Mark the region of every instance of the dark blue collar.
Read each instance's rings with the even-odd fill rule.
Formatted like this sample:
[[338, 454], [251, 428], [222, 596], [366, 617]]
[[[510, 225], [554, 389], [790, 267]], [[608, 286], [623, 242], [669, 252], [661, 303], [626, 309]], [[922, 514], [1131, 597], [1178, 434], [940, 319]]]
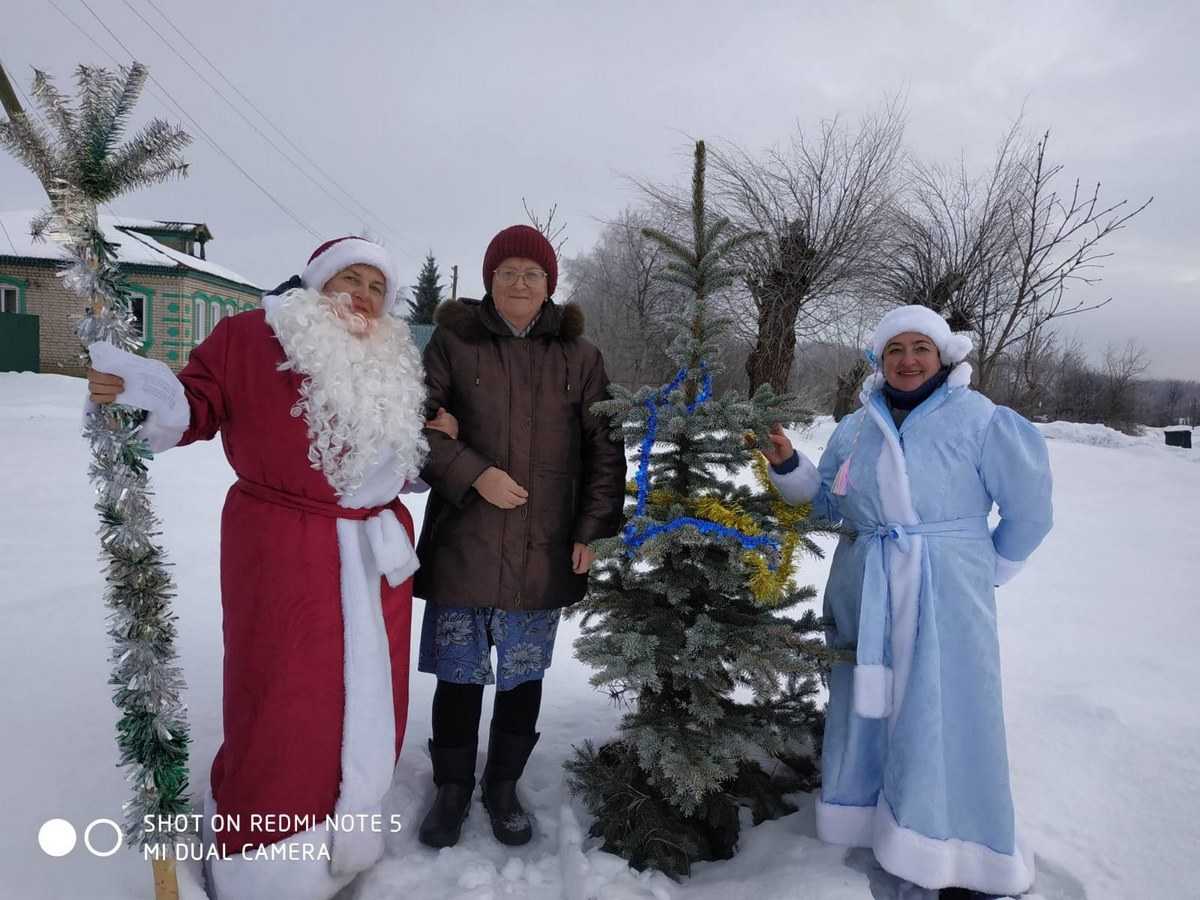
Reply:
[[931, 396], [940, 386], [946, 382], [951, 370], [950, 366], [943, 366], [938, 372], [917, 388], [909, 391], [905, 391], [895, 388], [885, 381], [881, 390], [888, 403], [890, 408], [909, 411], [915, 408]]

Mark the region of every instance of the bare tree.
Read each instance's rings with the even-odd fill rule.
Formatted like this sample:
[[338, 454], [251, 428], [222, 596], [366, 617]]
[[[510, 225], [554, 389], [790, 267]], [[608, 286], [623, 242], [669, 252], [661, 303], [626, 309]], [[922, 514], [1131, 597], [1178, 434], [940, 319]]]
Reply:
[[786, 389], [794, 357], [798, 327], [814, 336], [836, 320], [837, 304], [826, 304], [832, 297], [846, 296], [866, 272], [884, 233], [904, 127], [903, 111], [895, 101], [865, 119], [853, 133], [838, 119], [825, 121], [815, 138], [798, 129], [787, 148], [771, 150], [759, 158], [732, 144], [713, 153], [710, 181], [716, 206], [743, 232], [760, 232], [762, 238], [741, 245], [738, 262], [744, 271], [744, 286], [753, 304], [755, 345], [746, 364], [750, 391], [767, 382], [777, 390]]
[[1088, 193], [1077, 178], [1069, 195], [1060, 195], [1052, 184], [1064, 167], [1046, 162], [1050, 131], [1046, 131], [1031, 153], [1022, 159], [1018, 193], [1009, 201], [1008, 220], [1012, 251], [1009, 255], [1008, 289], [996, 295], [993, 303], [974, 311], [980, 386], [986, 388], [992, 367], [1004, 352], [1042, 330], [1051, 321], [1104, 306], [1112, 297], [1096, 302], [1068, 299], [1067, 290], [1074, 285], [1093, 285], [1100, 280], [1101, 261], [1113, 254], [1100, 244], [1151, 204], [1153, 196], [1134, 209], [1127, 210], [1128, 200], [1106, 205], [1100, 201], [1099, 183]]
[[975, 310], [988, 308], [991, 298], [1005, 288], [1003, 282], [1009, 268], [1005, 260], [1012, 244], [1007, 214], [1019, 192], [1018, 183], [1021, 170], [1019, 128], [1016, 123], [1000, 142], [990, 171], [979, 177], [970, 176], [963, 161], [951, 168], [908, 160], [902, 201], [893, 207], [888, 236], [872, 279], [879, 295], [895, 303], [926, 305], [947, 317], [954, 331], [971, 329]]
[[1098, 301], [1067, 295], [1070, 287], [1097, 283], [1102, 260], [1111, 255], [1102, 243], [1152, 202], [1153, 197], [1131, 211], [1126, 200], [1107, 205], [1100, 200], [1099, 183], [1088, 193], [1077, 179], [1069, 194], [1060, 194], [1054, 185], [1063, 168], [1047, 160], [1049, 132], [1033, 144], [1022, 138], [1019, 119], [1000, 143], [989, 174], [971, 179], [962, 163], [956, 170], [910, 164], [907, 190], [894, 221], [885, 264], [877, 278], [881, 293], [896, 302], [923, 303], [947, 315], [953, 328], [972, 331], [975, 343], [977, 387], [986, 393], [998, 389], [1002, 369], [1012, 364], [1005, 355], [1026, 356], [1041, 346], [1041, 336], [1050, 322], [1104, 306], [1111, 298]]
[[1188, 392], [1187, 385], [1183, 380], [1171, 379], [1166, 382], [1161, 392], [1161, 397], [1156, 416], [1158, 420], [1155, 424], [1168, 425], [1175, 425], [1179, 417], [1178, 412], [1183, 406]]
[[[837, 118], [823, 122], [815, 136], [797, 128], [787, 146], [756, 154], [732, 144], [709, 151], [709, 183], [714, 213], [728, 218], [741, 233], [760, 236], [740, 246], [734, 262], [744, 273], [738, 288], [715, 300], [731, 320], [731, 335], [751, 348], [745, 365], [751, 393], [764, 382], [784, 391], [789, 383], [798, 334], [810, 340], [830, 340], [847, 308], [863, 299], [857, 285], [869, 271], [885, 230], [904, 127], [904, 113], [898, 101], [891, 101], [852, 129]], [[684, 220], [690, 208], [690, 193], [634, 180], [664, 217]]]
[[561, 258], [563, 249], [567, 240], [565, 236], [566, 224], [562, 222], [554, 223], [557, 212], [557, 204], [553, 204], [544, 217], [532, 210], [523, 196], [522, 204], [531, 225], [545, 236], [554, 248], [556, 255]]
[[571, 288], [571, 299], [584, 307], [589, 317], [589, 333], [604, 352], [609, 375], [616, 382], [633, 387], [662, 376], [670, 363], [663, 351], [665, 341], [661, 321], [671, 295], [671, 289], [656, 277], [665, 264], [660, 246], [643, 236], [643, 228], [661, 226], [660, 220], [647, 209], [626, 209], [614, 220], [606, 224], [595, 246], [585, 254], [563, 260]]
[[1107, 348], [1101, 373], [1103, 377], [1101, 403], [1101, 420], [1110, 425], [1127, 431], [1136, 430], [1135, 389], [1137, 379], [1142, 375], [1148, 366], [1145, 349], [1131, 338], [1121, 349], [1111, 345]]

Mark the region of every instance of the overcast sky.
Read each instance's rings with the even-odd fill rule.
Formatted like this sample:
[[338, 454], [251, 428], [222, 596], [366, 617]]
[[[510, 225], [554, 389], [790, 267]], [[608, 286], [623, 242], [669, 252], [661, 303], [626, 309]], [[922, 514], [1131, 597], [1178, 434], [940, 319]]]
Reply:
[[[482, 254], [492, 233], [523, 218], [522, 196], [537, 210], [557, 203], [572, 255], [590, 248], [602, 225], [637, 198], [625, 175], [665, 182], [687, 178], [691, 137], [733, 141], [753, 149], [786, 140], [793, 129], [837, 114], [855, 119], [898, 91], [907, 95], [907, 147], [926, 160], [987, 162], [1000, 138], [1022, 109], [1031, 134], [1052, 128], [1052, 155], [1070, 179], [1102, 183], [1103, 198], [1155, 203], [1110, 242], [1103, 283], [1078, 295], [1114, 301], [1068, 326], [1095, 352], [1135, 336], [1152, 356], [1151, 375], [1200, 379], [1200, 191], [1196, 177], [1200, 132], [1200, 3], [1051, 2], [647, 3], [456, 3], [179, 0], [85, 0], [91, 8], [225, 153], [321, 238], [369, 229], [397, 253], [404, 283], [412, 283], [426, 251], [432, 249], [444, 273], [458, 263], [461, 294], [480, 295]], [[207, 222], [215, 236], [209, 257], [269, 287], [300, 269], [318, 240], [263, 194], [151, 85], [138, 112], [182, 123], [194, 136], [189, 179], [140, 192], [114, 206], [123, 215]], [[0, 61], [28, 95], [32, 65], [54, 73], [65, 90], [75, 65], [130, 60], [81, 0], [3, 0]], [[39, 207], [45, 203], [38, 181], [6, 155], [0, 155], [0, 209]], [[188, 61], [334, 196], [324, 193], [268, 144], [187, 66]], [[354, 199], [331, 186], [205, 63], [204, 56]], [[191, 49], [154, 8], [155, 3], [196, 47]], [[156, 36], [132, 11], [137, 9], [162, 35]]]

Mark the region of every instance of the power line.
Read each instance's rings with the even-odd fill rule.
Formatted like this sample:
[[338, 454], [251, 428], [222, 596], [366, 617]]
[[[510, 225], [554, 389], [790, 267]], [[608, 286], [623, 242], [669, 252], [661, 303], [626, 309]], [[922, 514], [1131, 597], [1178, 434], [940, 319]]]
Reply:
[[[391, 230], [387, 222], [359, 200], [338, 182], [333, 176], [310, 157], [243, 92], [203, 53], [159, 6], [154, 0], [145, 0], [205, 63], [303, 159], [347, 197], [352, 203], [386, 229]], [[123, 0], [128, 6], [130, 0]]]
[[[214, 149], [219, 153], [278, 208], [315, 239], [320, 241], [321, 235], [309, 226], [265, 188], [226, 152], [193, 116], [192, 116], [179, 104], [162, 83], [147, 71], [148, 79], [155, 84], [178, 110], [184, 115], [205, 138]], [[131, 60], [136, 62], [136, 57], [132, 52], [95, 12], [86, 0], [79, 0], [82, 4], [112, 38], [129, 56]]]
[[[187, 120], [188, 119], [213, 148], [222, 156], [279, 209], [283, 212], [296, 224], [316, 240], [320, 240], [321, 236], [274, 196], [226, 152], [194, 117], [190, 115], [155, 77], [148, 73], [148, 78]], [[79, 0], [83, 5], [115, 42], [136, 62], [136, 57], [114, 32], [110, 29], [85, 0]], [[70, 18], [57, 4], [54, 0], [49, 0], [52, 6], [65, 18], [117, 64], [116, 59], [96, 41], [89, 33]]]
[[20, 255], [20, 254], [16, 247], [15, 243], [12, 239], [2, 219], [0, 219], [0, 230], [3, 230], [5, 237], [13, 251], [15, 257]]
[[[252, 129], [302, 175], [323, 192], [345, 212], [353, 217], [358, 217], [360, 213], [350, 208], [324, 185], [304, 169], [266, 134], [240, 109], [231, 101], [199, 70], [181, 53], [172, 45], [168, 38], [164, 35], [151, 23], [127, 0], [122, 1], [172, 52], [176, 53], [186, 66]], [[196, 49], [189, 40], [189, 46]], [[386, 223], [379, 221], [386, 228]]]

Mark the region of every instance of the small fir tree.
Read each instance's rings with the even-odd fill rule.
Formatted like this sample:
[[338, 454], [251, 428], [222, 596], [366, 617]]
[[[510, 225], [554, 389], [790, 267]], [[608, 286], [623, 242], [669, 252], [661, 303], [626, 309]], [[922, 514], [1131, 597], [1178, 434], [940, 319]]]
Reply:
[[435, 310], [442, 301], [444, 287], [440, 282], [440, 275], [433, 253], [429, 252], [418, 276], [418, 283], [412, 286], [413, 299], [405, 301], [409, 308], [408, 321], [413, 324], [433, 324]]
[[[652, 866], [674, 876], [687, 873], [693, 861], [731, 857], [739, 837], [739, 806], [750, 806], [755, 822], [792, 811], [783, 794], [811, 787], [822, 716], [815, 699], [826, 658], [816, 614], [784, 615], [815, 596], [815, 589], [791, 584], [797, 553], [819, 554], [805, 508], [787, 507], [769, 483], [761, 447], [772, 422], [809, 422], [796, 400], [763, 385], [748, 400], [735, 393], [711, 397], [712, 376], [721, 369], [717, 344], [729, 323], [714, 310], [714, 299], [738, 274], [724, 262], [730, 252], [754, 235], [731, 235], [728, 220], [709, 217], [704, 198], [705, 147], [696, 143], [690, 241], [650, 229], [644, 232], [672, 257], [663, 278], [687, 293], [673, 317], [676, 336], [668, 351], [681, 369], [665, 388], [611, 389], [612, 399], [596, 405], [640, 452], [636, 477], [629, 487], [632, 508], [621, 536], [595, 544], [598, 557], [575, 651], [596, 670], [591, 681], [628, 706], [618, 737], [598, 750], [589, 742], [567, 764], [571, 786], [596, 818], [590, 832], [637, 867]], [[753, 479], [738, 478], [749, 466]]]

